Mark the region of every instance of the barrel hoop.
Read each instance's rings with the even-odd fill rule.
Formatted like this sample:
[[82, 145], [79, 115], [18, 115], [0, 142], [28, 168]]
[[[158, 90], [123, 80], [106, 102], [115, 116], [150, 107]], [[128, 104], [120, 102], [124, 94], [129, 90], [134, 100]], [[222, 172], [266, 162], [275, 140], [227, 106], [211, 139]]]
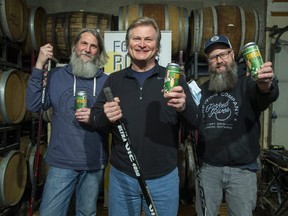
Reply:
[[31, 182], [35, 181], [34, 180], [35, 173], [34, 175], [35, 167], [34, 167], [36, 155], [38, 153], [37, 150], [37, 145], [35, 145], [33, 146], [31, 142], [30, 144], [32, 145], [27, 147], [30, 148], [31, 148], [30, 151], [29, 155], [26, 155], [30, 158], [28, 159], [29, 169], [29, 177]]
[[11, 33], [9, 29], [8, 23], [6, 19], [7, 15], [6, 17], [6, 7], [5, 0], [1, 0], [0, 4], [2, 17], [1, 18], [1, 22], [3, 27], [2, 29], [5, 35], [7, 35], [9, 39], [13, 38]]
[[164, 9], [165, 23], [165, 30], [169, 30], [169, 12], [168, 5], [164, 5]]
[[[259, 43], [264, 41], [265, 31], [264, 33], [265, 27], [265, 20], [264, 22], [262, 15], [261, 17], [259, 13], [256, 14], [258, 14], [258, 18], [257, 20], [259, 21], [258, 30], [257, 28], [258, 37], [257, 43], [259, 44]], [[256, 12], [254, 9], [255, 13], [256, 13]], [[261, 34], [260, 32], [261, 30]]]
[[9, 122], [10, 120], [7, 115], [7, 112], [5, 104], [5, 92], [7, 80], [11, 72], [7, 71], [9, 72], [2, 72], [1, 79], [2, 80], [4, 81], [4, 85], [3, 83], [0, 87], [0, 99], [1, 99], [0, 101], [2, 105], [0, 106], [0, 110], [2, 114], [1, 116], [2, 116], [5, 122]]
[[[181, 43], [182, 39], [181, 41], [183, 35], [182, 32], [182, 20], [180, 16], [179, 15], [179, 25], [178, 23], [179, 29], [178, 30], [179, 34], [178, 47], [181, 47]], [[177, 7], [178, 11], [178, 14], [181, 15], [182, 10], [181, 9], [180, 7]]]
[[1, 114], [2, 118], [3, 116], [4, 122], [10, 122], [11, 120], [7, 114], [7, 112], [5, 104], [6, 104], [5, 101], [5, 93], [6, 85], [8, 78], [12, 72], [12, 70], [8, 71], [2, 71], [1, 80], [4, 81], [4, 85], [1, 85], [0, 89], [1, 95], [1, 102], [2, 106], [0, 106], [1, 111], [2, 115]]
[[243, 8], [239, 6], [238, 8], [239, 8], [241, 19], [241, 40], [239, 50], [237, 57], [238, 59], [241, 55], [241, 51], [243, 47], [245, 44], [244, 45], [245, 41], [245, 38], [246, 26], [245, 13]]
[[126, 8], [126, 16], [125, 25], [125, 29], [128, 29], [129, 23], [129, 6], [124, 7]]
[[200, 17], [200, 20], [198, 20], [199, 32], [199, 34], [197, 36], [197, 42], [198, 42], [195, 47], [197, 52], [199, 53], [200, 51], [200, 47], [201, 49], [202, 43], [201, 45], [204, 29], [204, 22], [203, 24], [204, 17], [204, 13], [203, 9], [202, 9], [198, 11], [199, 15], [198, 17]]
[[[198, 12], [198, 10], [194, 11], [196, 12], [194, 18], [196, 17], [196, 18], [194, 22], [194, 43], [193, 47], [195, 45], [194, 49], [192, 49], [196, 51], [194, 52], [199, 52], [199, 50], [201, 46], [202, 45], [198, 43], [202, 43], [201, 42], [199, 37], [201, 37], [203, 33], [202, 28], [203, 30], [203, 20], [202, 22], [203, 18], [202, 19], [203, 15], [203, 11], [201, 8]], [[200, 21], [199, 19], [200, 16]]]
[[256, 28], [254, 39], [254, 40], [257, 44], [259, 40], [259, 35], [258, 31], [259, 27], [259, 17], [256, 11], [254, 9], [251, 11], [253, 11], [255, 23], [255, 30]]
[[[65, 22], [64, 35], [65, 35], [64, 37], [66, 38], [65, 43], [67, 48], [70, 49], [71, 47], [71, 41], [69, 37], [72, 34], [70, 30], [72, 29], [70, 28], [69, 28], [73, 14], [69, 12], [68, 14], [65, 14], [65, 16], [68, 16], [64, 18], [64, 20], [62, 19], [63, 22]], [[84, 23], [84, 18], [83, 21]], [[86, 23], [86, 18], [85, 21]]]
[[35, 35], [34, 27], [35, 15], [37, 10], [38, 9], [34, 7], [30, 9], [29, 23], [30, 29], [29, 27], [30, 33], [32, 46], [34, 50], [37, 50], [39, 47], [38, 48], [37, 43]]
[[[141, 17], [143, 16], [143, 5], [141, 4], [139, 4], [139, 7], [138, 16]], [[129, 26], [128, 22], [127, 24], [128, 24], [127, 27], [128, 29]]]
[[[66, 30], [65, 27], [67, 24], [67, 20], [66, 16], [70, 15], [68, 14], [70, 13], [69, 11], [67, 15], [67, 13], [61, 13], [61, 15], [59, 16], [57, 16], [57, 21], [56, 23], [57, 29], [58, 27], [57, 25], [59, 25]], [[60, 35], [57, 35], [57, 32], [55, 32], [55, 36], [57, 36], [56, 39], [56, 44], [57, 44], [61, 43], [58, 41], [62, 38], [58, 36]], [[59, 47], [58, 45], [57, 48], [57, 53], [61, 53], [62, 52], [60, 48]], [[65, 41], [64, 39], [64, 43], [66, 47], [67, 46], [67, 42], [68, 38], [67, 37]], [[58, 22], [59, 18], [61, 18], [61, 20], [60, 20], [61, 22]], [[64, 31], [64, 37], [65, 39], [65, 35], [66, 35]], [[63, 41], [63, 38], [62, 39]]]
[[[90, 14], [86, 13], [83, 13], [82, 26], [82, 28], [86, 28], [87, 20], [87, 16]], [[97, 26], [99, 26], [99, 19], [97, 19]], [[68, 22], [71, 23], [71, 20]]]
[[[53, 15], [51, 16], [52, 22], [52, 44], [57, 44], [57, 39], [56, 32], [54, 30], [56, 29], [57, 17], [58, 16]], [[58, 50], [57, 46], [55, 47], [57, 52], [58, 52]]]
[[217, 35], [219, 31], [218, 28], [218, 17], [217, 12], [215, 7], [213, 7], [215, 6], [211, 7], [213, 19], [214, 21], [214, 35]]
[[185, 19], [184, 18], [185, 26], [186, 26], [188, 27], [184, 28], [184, 45], [185, 43], [187, 47], [188, 41], [189, 27], [189, 19], [188, 10], [186, 9], [184, 9], [184, 17], [188, 17]]
[[123, 15], [123, 7], [120, 7], [118, 21], [118, 27], [119, 31], [123, 31], [122, 24], [123, 26], [122, 22], [123, 24], [123, 17], [122, 19]]
[[[98, 15], [97, 17], [97, 25], [94, 27], [98, 27], [94, 29], [96, 29], [97, 32], [98, 30], [100, 34], [101, 26], [101, 19]], [[84, 24], [85, 28], [88, 21], [87, 20], [87, 15], [89, 14], [86, 14], [84, 19], [85, 21], [85, 26]]]
[[[190, 49], [191, 53], [190, 54], [193, 55], [195, 54], [191, 52], [195, 51], [196, 49], [195, 45], [197, 42], [197, 32], [199, 29], [199, 22], [197, 22], [197, 18], [196, 13], [198, 11], [193, 11], [193, 25], [192, 24], [190, 25], [189, 23], [189, 30], [193, 32], [193, 34], [191, 33], [193, 37], [190, 41], [192, 41], [191, 44], [191, 51]], [[191, 26], [194, 26], [193, 27], [192, 31], [191, 28], [190, 30]], [[192, 13], [191, 16], [192, 18]]]

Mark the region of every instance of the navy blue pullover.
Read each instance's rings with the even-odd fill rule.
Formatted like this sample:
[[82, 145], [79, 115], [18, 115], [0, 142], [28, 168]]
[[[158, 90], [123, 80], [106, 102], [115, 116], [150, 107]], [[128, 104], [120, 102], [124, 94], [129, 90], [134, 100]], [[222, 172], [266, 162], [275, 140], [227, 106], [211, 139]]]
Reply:
[[[66, 169], [81, 170], [92, 170], [103, 169], [107, 163], [106, 136], [104, 136], [89, 125], [77, 121], [74, 116], [75, 110], [75, 94], [79, 91], [86, 90], [88, 97], [88, 107], [90, 107], [94, 104], [99, 93], [104, 83], [108, 76], [104, 74], [102, 68], [97, 71], [96, 79], [86, 79], [73, 76], [71, 64], [64, 67], [53, 68], [48, 74], [48, 79], [46, 91], [44, 111], [51, 107], [53, 108], [52, 125], [50, 141], [46, 155], [46, 160], [50, 165]], [[27, 106], [27, 110], [34, 112], [39, 112], [41, 108], [42, 78], [43, 71], [35, 68], [34, 67], [27, 88], [27, 96], [26, 100]]]

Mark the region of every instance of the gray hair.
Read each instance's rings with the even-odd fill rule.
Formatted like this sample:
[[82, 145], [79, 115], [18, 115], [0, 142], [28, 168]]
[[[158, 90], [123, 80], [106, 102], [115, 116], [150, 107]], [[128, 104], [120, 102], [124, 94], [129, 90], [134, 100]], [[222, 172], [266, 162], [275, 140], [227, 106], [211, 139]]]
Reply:
[[98, 30], [89, 28], [85, 28], [80, 31], [80, 32], [76, 34], [74, 42], [72, 47], [72, 51], [74, 51], [74, 50], [82, 35], [82, 34], [87, 32], [93, 34], [97, 40], [98, 42], [99, 53], [97, 53], [97, 57], [96, 62], [97, 63], [99, 67], [103, 67], [106, 63], [107, 64], [109, 56], [108, 58], [108, 56], [104, 46], [104, 41]]
[[126, 39], [125, 37], [127, 48], [129, 44], [129, 40], [131, 36], [131, 30], [139, 26], [152, 26], [155, 30], [157, 35], [156, 36], [156, 45], [158, 49], [158, 52], [160, 52], [161, 44], [160, 46], [161, 37], [161, 33], [159, 27], [154, 19], [149, 17], [139, 17], [133, 21], [128, 28], [126, 32]]

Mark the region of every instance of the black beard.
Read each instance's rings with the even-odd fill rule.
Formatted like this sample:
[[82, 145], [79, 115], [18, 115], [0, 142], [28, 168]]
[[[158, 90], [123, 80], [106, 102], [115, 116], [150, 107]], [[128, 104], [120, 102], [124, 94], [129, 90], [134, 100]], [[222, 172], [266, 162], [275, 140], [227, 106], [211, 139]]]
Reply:
[[219, 73], [216, 71], [209, 68], [210, 77], [210, 81], [208, 90], [211, 92], [217, 92], [228, 91], [234, 89], [237, 83], [238, 77], [237, 73], [238, 67], [235, 61], [233, 61], [230, 66], [227, 66], [227, 70], [225, 72]]
[[75, 51], [74, 51], [71, 56], [70, 63], [72, 66], [72, 72], [74, 76], [85, 78], [94, 78], [96, 75], [97, 71], [99, 68], [97, 64], [96, 63], [96, 57], [92, 57], [94, 58], [90, 61], [85, 62], [77, 55]]

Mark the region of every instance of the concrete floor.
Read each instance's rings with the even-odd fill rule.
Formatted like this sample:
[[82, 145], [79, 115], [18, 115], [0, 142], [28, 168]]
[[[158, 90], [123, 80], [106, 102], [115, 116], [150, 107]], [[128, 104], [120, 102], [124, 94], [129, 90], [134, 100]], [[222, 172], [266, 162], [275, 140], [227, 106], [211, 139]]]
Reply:
[[[21, 201], [18, 205], [13, 207], [4, 209], [0, 205], [0, 216], [29, 216], [29, 200], [30, 188], [27, 188]], [[196, 216], [195, 209], [193, 202], [193, 192], [189, 191], [188, 195], [184, 196], [180, 203], [179, 207], [178, 216]], [[259, 188], [259, 194], [257, 206], [255, 211], [253, 215], [256, 216], [273, 216], [275, 211], [265, 202], [263, 202], [262, 196], [264, 189], [268, 186], [262, 185]], [[104, 195], [100, 194], [98, 202], [97, 216], [108, 216], [108, 210], [105, 203]], [[227, 211], [227, 207], [225, 203], [222, 203], [217, 216], [228, 216]], [[288, 200], [285, 205], [284, 210], [278, 215], [281, 216], [288, 215]], [[36, 194], [36, 200], [40, 200], [41, 195], [41, 191], [42, 190], [38, 189], [38, 194]], [[272, 194], [270, 197], [277, 201], [277, 193]], [[35, 209], [37, 209], [40, 203], [36, 201], [35, 204]], [[39, 214], [36, 210], [32, 216], [39, 216]], [[71, 210], [68, 216], [73, 216], [73, 210]], [[282, 194], [284, 198], [285, 194]], [[143, 214], [140, 216], [144, 216], [144, 212]]]

